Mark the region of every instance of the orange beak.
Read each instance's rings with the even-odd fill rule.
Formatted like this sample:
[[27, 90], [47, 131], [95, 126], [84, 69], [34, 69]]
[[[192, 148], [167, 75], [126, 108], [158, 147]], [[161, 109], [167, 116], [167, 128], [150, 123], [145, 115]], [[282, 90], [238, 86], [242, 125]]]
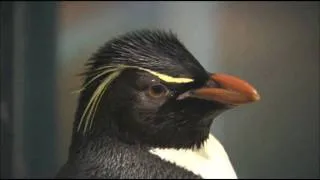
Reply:
[[189, 97], [193, 97], [211, 101], [215, 101], [223, 104], [232, 105], [238, 105], [245, 104], [253, 102], [260, 100], [260, 96], [255, 88], [247, 82], [238, 78], [237, 77], [225, 74], [212, 74], [210, 80], [208, 81], [214, 81], [214, 82], [219, 84], [220, 87], [205, 87], [198, 89], [190, 91], [188, 94]]

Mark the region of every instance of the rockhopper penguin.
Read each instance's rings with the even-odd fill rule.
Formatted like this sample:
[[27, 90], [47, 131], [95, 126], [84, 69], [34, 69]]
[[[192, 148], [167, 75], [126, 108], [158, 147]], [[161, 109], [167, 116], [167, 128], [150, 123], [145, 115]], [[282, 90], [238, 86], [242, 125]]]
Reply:
[[56, 178], [107, 178], [128, 179], [147, 178], [166, 179], [237, 178], [236, 174], [228, 156], [222, 145], [209, 131], [214, 118], [223, 112], [240, 105], [256, 101], [260, 99], [259, 95], [255, 89], [245, 81], [231, 75], [207, 72], [197, 60], [171, 31], [143, 29], [126, 33], [111, 40], [101, 47], [87, 62], [87, 69], [83, 74], [85, 78], [80, 94], [73, 129], [72, 139], [69, 151], [68, 160], [59, 171]]

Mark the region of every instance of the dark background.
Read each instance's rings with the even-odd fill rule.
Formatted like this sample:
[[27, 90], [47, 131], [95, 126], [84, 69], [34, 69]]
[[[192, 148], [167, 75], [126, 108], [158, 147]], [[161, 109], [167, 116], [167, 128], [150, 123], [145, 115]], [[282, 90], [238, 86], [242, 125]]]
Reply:
[[90, 56], [93, 51], [113, 36], [138, 28], [153, 27], [169, 28], [176, 32], [189, 49], [210, 72], [223, 72], [236, 75], [248, 81], [258, 89], [262, 98], [260, 102], [235, 109], [221, 115], [213, 124], [212, 131], [223, 143], [240, 178], [319, 178], [319, 73], [319, 2], [140, 2], [86, 2], [1, 2], [1, 157], [1, 178], [51, 178], [66, 159], [71, 133], [71, 127], [77, 99], [71, 92], [80, 86], [80, 79], [75, 75], [82, 70], [84, 61]]

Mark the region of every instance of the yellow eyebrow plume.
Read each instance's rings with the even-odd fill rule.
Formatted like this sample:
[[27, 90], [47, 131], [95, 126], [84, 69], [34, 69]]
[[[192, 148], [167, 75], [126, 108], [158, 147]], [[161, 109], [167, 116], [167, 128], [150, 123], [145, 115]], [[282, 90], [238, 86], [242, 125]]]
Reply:
[[189, 78], [184, 78], [174, 77], [159, 73], [160, 72], [156, 72], [148, 69], [138, 67], [138, 69], [146, 71], [156, 76], [160, 79], [166, 82], [171, 83], [189, 83], [194, 81], [193, 79]]

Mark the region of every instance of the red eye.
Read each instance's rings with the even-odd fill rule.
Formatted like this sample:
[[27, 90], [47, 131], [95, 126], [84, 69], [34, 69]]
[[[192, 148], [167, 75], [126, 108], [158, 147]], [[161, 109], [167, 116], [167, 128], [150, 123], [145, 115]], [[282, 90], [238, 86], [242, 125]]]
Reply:
[[149, 91], [148, 92], [151, 97], [158, 98], [163, 97], [167, 95], [169, 91], [168, 90], [164, 85], [160, 84], [155, 84], [157, 85], [153, 85], [149, 87]]

